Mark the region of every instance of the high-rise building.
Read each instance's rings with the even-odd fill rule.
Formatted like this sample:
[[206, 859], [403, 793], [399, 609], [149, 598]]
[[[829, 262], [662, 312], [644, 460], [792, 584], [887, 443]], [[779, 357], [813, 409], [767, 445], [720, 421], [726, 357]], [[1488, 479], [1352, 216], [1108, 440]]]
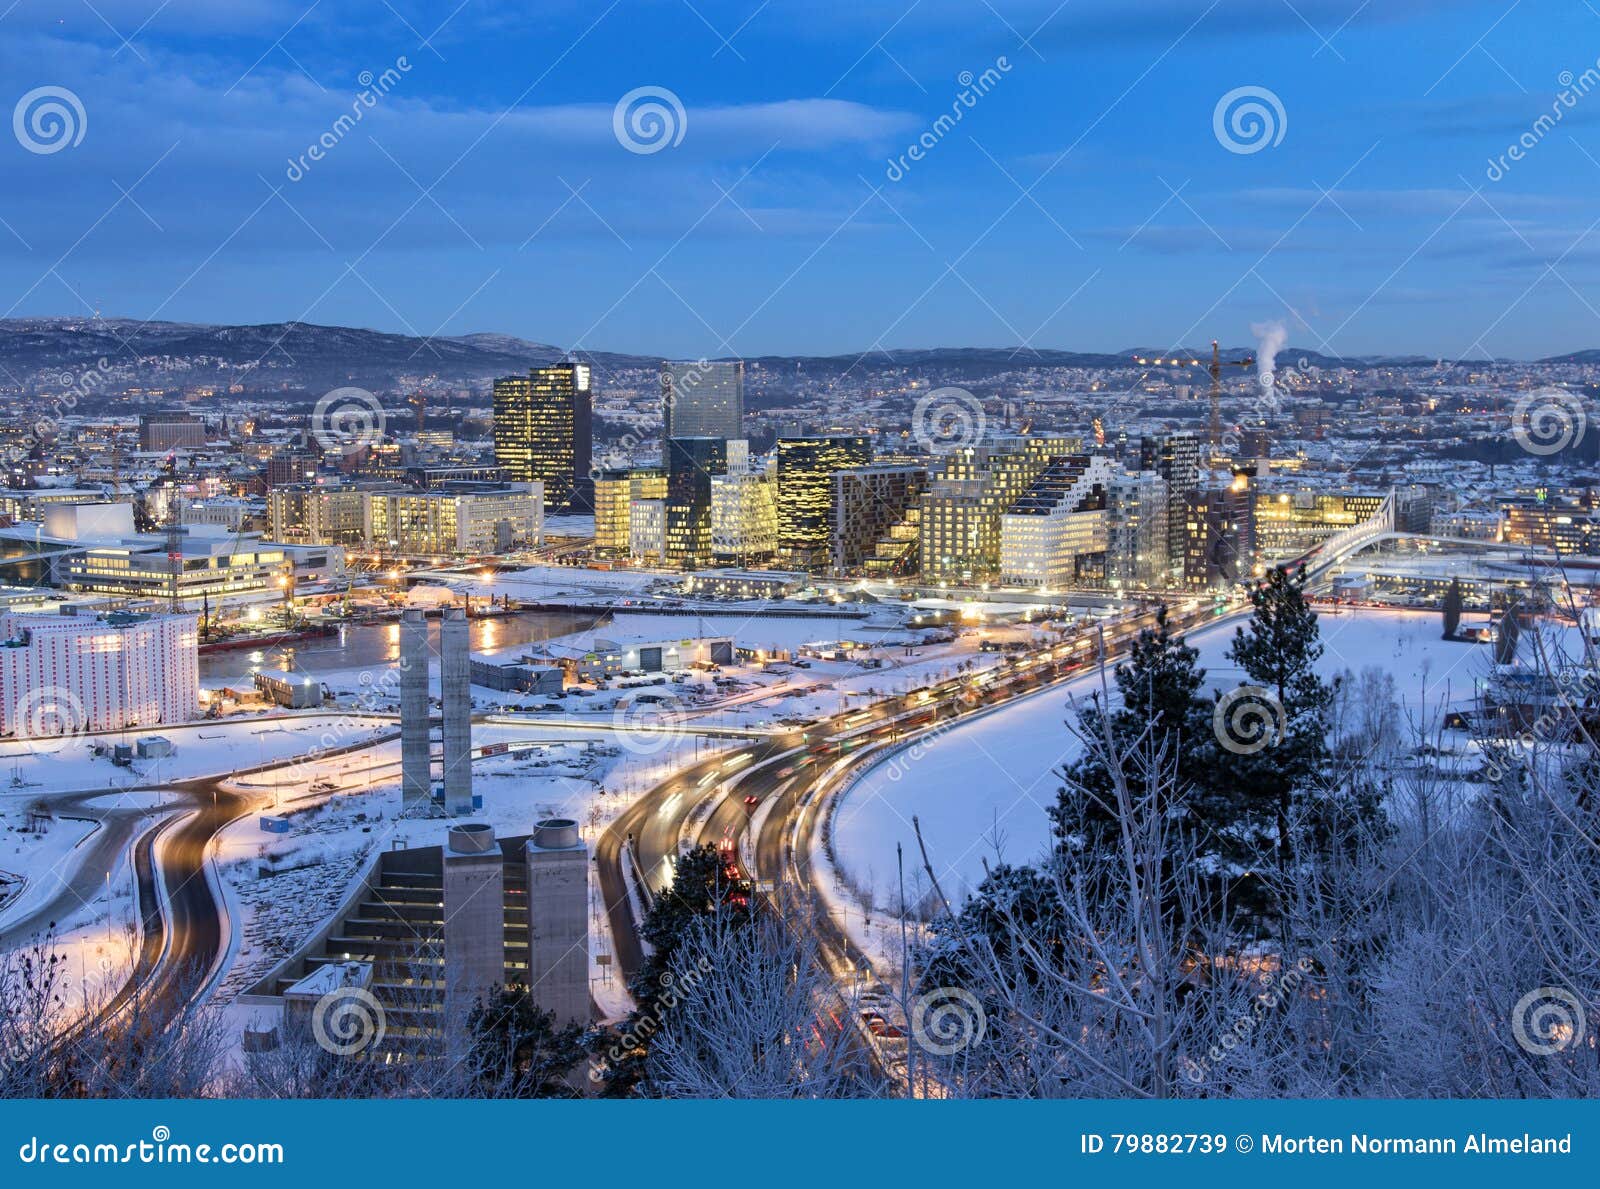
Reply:
[[922, 494], [927, 487], [928, 471], [925, 463], [879, 462], [865, 466], [847, 468], [833, 473], [831, 568], [836, 575], [870, 574], [877, 577], [890, 577], [916, 573], [918, 566], [917, 546]]
[[665, 437], [712, 437], [730, 440], [743, 439], [744, 391], [744, 363], [740, 361], [662, 362], [661, 380]]
[[743, 566], [770, 558], [777, 550], [777, 530], [776, 485], [771, 473], [746, 466], [736, 469], [731, 455], [729, 474], [712, 477], [712, 552], [719, 563], [733, 563]]
[[588, 365], [570, 361], [561, 364], [532, 368], [527, 376], [504, 377], [494, 382], [494, 437], [496, 462], [517, 482], [542, 481], [547, 509], [559, 510], [591, 507], [592, 411], [591, 373]]
[[1147, 589], [1167, 587], [1170, 579], [1168, 516], [1169, 504], [1167, 481], [1153, 471], [1141, 471], [1136, 474], [1118, 474], [1108, 487], [1107, 580], [1126, 587]]
[[0, 614], [0, 728], [0, 736], [35, 739], [188, 722], [199, 713], [198, 624], [196, 616], [183, 614], [151, 616], [122, 613], [102, 615]]
[[667, 485], [665, 501], [665, 557], [668, 562], [693, 568], [709, 565], [712, 559], [712, 477], [727, 473], [728, 441], [715, 437], [669, 437], [665, 442]]
[[595, 482], [595, 549], [598, 556], [616, 558], [629, 557], [631, 550], [632, 505], [641, 500], [665, 500], [667, 493], [667, 477], [665, 469], [653, 467], [606, 471], [597, 476]]
[[1254, 494], [1249, 476], [1240, 473], [1226, 486], [1205, 485], [1185, 496], [1183, 575], [1185, 585], [1203, 588], [1229, 584], [1250, 579], [1255, 567]]
[[828, 564], [833, 525], [834, 473], [847, 468], [863, 466], [871, 461], [871, 446], [868, 437], [836, 435], [781, 438], [776, 442], [777, 476], [778, 546], [788, 565], [817, 569]]
[[1001, 517], [1054, 458], [1082, 452], [1082, 439], [1075, 436], [1047, 435], [1018, 435], [993, 439], [943, 456], [922, 499], [920, 555], [923, 578], [952, 583], [978, 582], [996, 577], [1000, 568]]
[[1202, 444], [1198, 436], [1189, 431], [1166, 435], [1143, 437], [1140, 444], [1140, 470], [1157, 472], [1168, 484], [1168, 560], [1173, 569], [1173, 578], [1186, 577], [1187, 569], [1189, 498], [1199, 487]]
[[1054, 457], [1001, 518], [1000, 576], [1004, 584], [1056, 588], [1099, 584], [1104, 578], [1108, 536], [1108, 489], [1118, 472], [1109, 457], [1076, 454]]

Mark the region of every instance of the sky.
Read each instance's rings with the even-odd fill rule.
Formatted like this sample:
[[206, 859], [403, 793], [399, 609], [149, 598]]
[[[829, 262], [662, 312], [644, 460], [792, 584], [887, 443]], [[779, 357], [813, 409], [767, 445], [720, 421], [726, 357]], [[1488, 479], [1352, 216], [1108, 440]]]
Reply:
[[436, 0], [0, 0], [0, 113], [12, 109], [11, 137], [0, 133], [0, 317], [88, 314], [228, 324], [297, 320], [425, 335], [495, 332], [560, 346], [670, 356], [855, 353], [880, 348], [995, 346], [1099, 351], [1252, 341], [1251, 325], [1281, 319], [1294, 345], [1331, 354], [1536, 358], [1600, 345], [1600, 3], [1572, 0], [906, 0]]

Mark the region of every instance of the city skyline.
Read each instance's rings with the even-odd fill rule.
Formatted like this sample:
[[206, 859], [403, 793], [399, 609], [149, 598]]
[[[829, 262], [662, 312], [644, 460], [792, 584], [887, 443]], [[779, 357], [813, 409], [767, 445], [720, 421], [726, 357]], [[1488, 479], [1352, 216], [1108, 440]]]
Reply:
[[[1414, 3], [1378, 12], [1353, 0], [1301, 4], [1175, 0], [1127, 14], [1108, 4], [866, 5], [820, 29], [787, 4], [607, 9], [558, 8], [537, 18], [469, 5], [443, 22], [405, 4], [256, 5], [228, 11], [130, 1], [49, 20], [26, 4], [0, 18], [15, 132], [0, 193], [0, 265], [11, 317], [92, 314], [245, 324], [297, 320], [428, 336], [482, 332], [674, 359], [970, 345], [1097, 350], [1247, 340], [1251, 324], [1281, 319], [1294, 340], [1332, 355], [1540, 358], [1600, 345], [1586, 291], [1599, 261], [1584, 204], [1600, 154], [1589, 143], [1600, 19], [1580, 6]], [[54, 100], [72, 127], [59, 146], [28, 122]], [[666, 139], [648, 140], [653, 116], [665, 117]]]

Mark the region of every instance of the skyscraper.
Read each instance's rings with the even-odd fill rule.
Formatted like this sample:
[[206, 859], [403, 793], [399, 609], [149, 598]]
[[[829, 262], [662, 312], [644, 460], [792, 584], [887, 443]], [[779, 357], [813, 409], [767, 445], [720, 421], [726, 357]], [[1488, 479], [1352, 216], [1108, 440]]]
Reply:
[[744, 365], [743, 361], [715, 362], [701, 360], [689, 362], [663, 362], [661, 369], [662, 398], [666, 437], [712, 437], [730, 440], [744, 438], [742, 426], [744, 410]]
[[590, 368], [584, 364], [571, 360], [554, 366], [531, 368], [528, 377], [512, 376], [494, 381], [494, 436], [496, 460], [516, 482], [542, 481], [548, 509], [589, 508], [592, 498], [592, 398]]
[[667, 481], [665, 512], [665, 560], [690, 566], [709, 565], [712, 559], [712, 477], [728, 472], [728, 442], [719, 437], [670, 437], [665, 442]]
[[782, 438], [777, 441], [777, 505], [779, 521], [779, 550], [789, 564], [804, 567], [819, 567], [828, 564], [833, 525], [834, 473], [845, 468], [863, 466], [871, 461], [871, 446], [868, 437], [844, 435]]

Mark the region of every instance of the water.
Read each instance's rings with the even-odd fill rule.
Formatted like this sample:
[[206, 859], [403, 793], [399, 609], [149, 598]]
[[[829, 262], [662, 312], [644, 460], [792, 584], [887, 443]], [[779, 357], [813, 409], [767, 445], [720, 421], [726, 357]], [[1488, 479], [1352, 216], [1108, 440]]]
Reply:
[[[202, 654], [198, 663], [202, 684], [248, 683], [252, 669], [285, 669], [317, 676], [352, 669], [382, 669], [397, 661], [399, 654], [399, 622], [393, 621], [377, 624], [352, 624], [341, 627], [338, 635], [308, 639], [260, 650], [241, 648]], [[471, 651], [514, 655], [519, 646], [585, 630], [596, 622], [595, 615], [569, 612], [528, 611], [470, 621]], [[432, 649], [437, 653], [440, 618], [429, 617], [428, 626]]]

